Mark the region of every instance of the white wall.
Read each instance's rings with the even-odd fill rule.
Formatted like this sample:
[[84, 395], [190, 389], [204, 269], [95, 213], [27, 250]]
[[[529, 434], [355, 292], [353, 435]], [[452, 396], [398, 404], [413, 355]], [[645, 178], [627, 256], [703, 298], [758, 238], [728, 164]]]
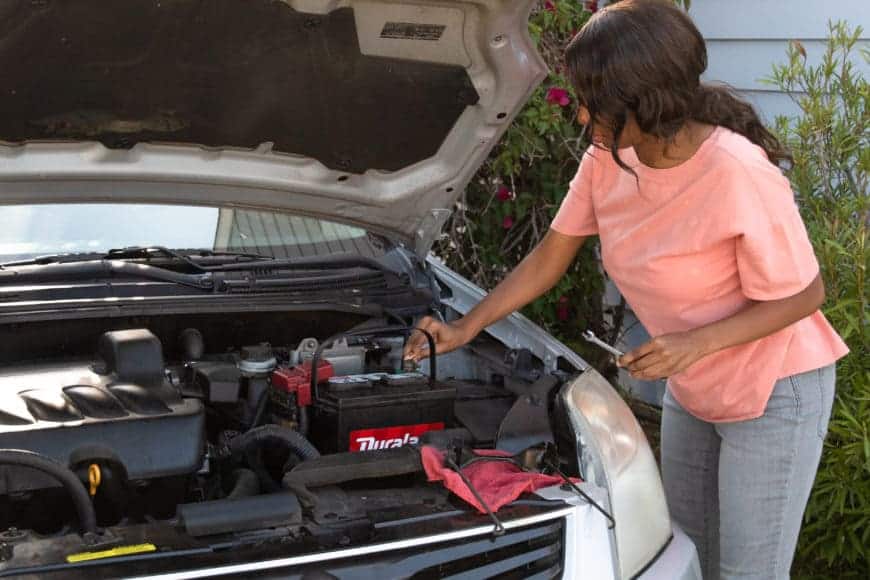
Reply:
[[809, 63], [817, 63], [824, 51], [829, 21], [845, 20], [851, 28], [860, 25], [864, 30], [856, 52], [855, 64], [866, 76], [870, 76], [870, 65], [860, 57], [858, 52], [862, 47], [870, 51], [870, 0], [693, 0], [689, 13], [707, 41], [708, 57], [708, 70], [704, 79], [726, 82], [748, 97], [769, 122], [778, 114], [794, 115], [798, 110], [790, 98], [760, 80], [770, 75], [773, 63], [785, 63], [787, 46], [790, 40], [798, 40], [806, 48]]

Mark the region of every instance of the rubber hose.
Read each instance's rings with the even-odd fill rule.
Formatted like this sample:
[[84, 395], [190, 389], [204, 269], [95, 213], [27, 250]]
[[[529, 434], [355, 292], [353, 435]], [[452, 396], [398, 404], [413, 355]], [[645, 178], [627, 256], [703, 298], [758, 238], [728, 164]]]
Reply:
[[303, 436], [295, 430], [272, 424], [253, 428], [232, 439], [230, 443], [230, 450], [235, 454], [240, 454], [266, 443], [273, 443], [282, 445], [288, 448], [302, 459], [306, 460], [320, 457], [318, 450]]
[[245, 453], [245, 459], [247, 464], [258, 478], [258, 482], [262, 492], [266, 494], [274, 493], [280, 491], [281, 487], [272, 476], [264, 464], [262, 458], [262, 448], [253, 446]]
[[55, 460], [40, 454], [24, 450], [1, 449], [0, 454], [0, 464], [25, 467], [36, 470], [49, 475], [58, 480], [69, 493], [75, 507], [83, 533], [97, 533], [96, 512], [85, 487], [73, 471]]
[[257, 427], [261, 422], [264, 416], [269, 400], [269, 388], [263, 390], [256, 406], [255, 413], [249, 428], [250, 429]]
[[241, 455], [258, 476], [263, 491], [270, 493], [280, 490], [281, 486], [271, 477], [262, 462], [259, 452], [264, 445], [269, 443], [280, 445], [288, 449], [304, 461], [320, 457], [318, 450], [303, 436], [295, 430], [271, 424], [253, 428], [233, 439], [230, 443], [230, 451], [237, 456]]
[[227, 499], [232, 499], [257, 495], [260, 491], [260, 482], [256, 473], [248, 469], [240, 468], [233, 471], [230, 477], [232, 484], [231, 490], [227, 496]]
[[307, 436], [309, 429], [309, 418], [308, 411], [307, 407], [300, 407], [298, 410], [298, 430], [303, 436]]

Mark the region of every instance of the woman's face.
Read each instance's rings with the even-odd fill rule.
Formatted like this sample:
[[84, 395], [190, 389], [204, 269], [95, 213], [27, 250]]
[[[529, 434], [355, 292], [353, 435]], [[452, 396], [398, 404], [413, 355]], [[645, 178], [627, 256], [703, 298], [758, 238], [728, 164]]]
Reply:
[[[590, 126], [591, 119], [588, 109], [584, 106], [580, 104], [577, 115], [577, 122], [584, 126], [588, 126], [594, 144], [607, 149], [610, 149], [613, 142], [613, 133], [609, 126], [599, 123], [594, 123]], [[636, 122], [632, 113], [629, 114], [618, 142], [618, 148], [625, 148], [634, 146], [639, 141], [640, 135], [640, 130]]]

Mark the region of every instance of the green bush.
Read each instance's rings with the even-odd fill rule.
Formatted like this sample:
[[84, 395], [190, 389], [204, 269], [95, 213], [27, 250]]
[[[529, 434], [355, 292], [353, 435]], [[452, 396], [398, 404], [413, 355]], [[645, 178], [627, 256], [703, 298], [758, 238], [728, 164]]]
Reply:
[[[775, 123], [779, 136], [789, 145], [795, 160], [788, 173], [821, 265], [827, 290], [826, 315], [850, 346], [851, 354], [838, 364], [837, 396], [822, 461], [806, 513], [798, 553], [798, 568], [804, 577], [870, 578], [870, 369], [868, 365], [868, 258], [868, 223], [870, 219], [870, 122], [870, 85], [855, 68], [856, 44], [862, 29], [851, 30], [843, 23], [831, 24], [827, 48], [820, 65], [807, 65], [805, 49], [796, 41], [790, 45], [787, 64], [775, 66], [769, 82], [792, 95], [801, 112], [796, 119], [781, 118]], [[870, 63], [870, 53], [865, 48], [859, 57]]]

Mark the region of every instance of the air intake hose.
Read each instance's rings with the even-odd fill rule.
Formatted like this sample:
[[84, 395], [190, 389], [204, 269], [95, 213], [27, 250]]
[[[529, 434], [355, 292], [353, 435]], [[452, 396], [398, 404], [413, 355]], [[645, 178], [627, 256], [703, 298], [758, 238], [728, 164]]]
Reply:
[[274, 492], [280, 490], [281, 486], [272, 479], [266, 472], [258, 458], [258, 451], [266, 444], [279, 445], [287, 449], [304, 461], [319, 458], [321, 454], [305, 437], [295, 430], [272, 424], [253, 428], [231, 440], [229, 444], [229, 449], [234, 456], [246, 458], [251, 466], [260, 477], [261, 482], [266, 492]]
[[86, 489], [75, 473], [62, 464], [53, 459], [30, 451], [23, 450], [1, 449], [0, 454], [0, 465], [9, 465], [33, 469], [49, 475], [58, 480], [69, 493], [75, 507], [83, 533], [97, 534], [96, 513]]
[[256, 473], [248, 469], [241, 468], [233, 471], [230, 477], [231, 484], [231, 489], [227, 496], [227, 499], [232, 499], [257, 495], [260, 491], [260, 482]]

